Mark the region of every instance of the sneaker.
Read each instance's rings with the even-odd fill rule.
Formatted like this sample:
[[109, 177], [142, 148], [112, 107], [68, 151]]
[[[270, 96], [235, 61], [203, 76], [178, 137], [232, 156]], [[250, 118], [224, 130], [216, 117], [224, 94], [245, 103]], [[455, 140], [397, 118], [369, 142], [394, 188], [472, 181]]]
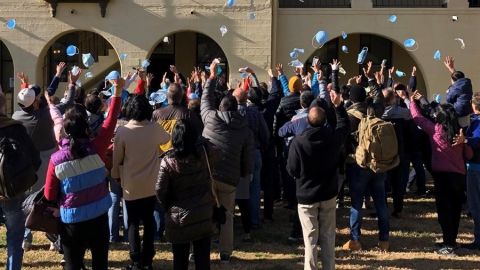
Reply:
[[462, 246], [460, 247], [470, 250], [480, 250], [480, 244], [478, 244], [474, 242], [471, 243], [465, 244], [460, 245]]
[[231, 259], [231, 255], [225, 254], [220, 254], [220, 262], [223, 264], [229, 264]]
[[189, 261], [190, 263], [194, 263], [195, 261], [195, 257], [194, 253], [190, 253], [189, 256]]
[[389, 242], [387, 241], [380, 241], [378, 244], [378, 248], [382, 251], [387, 252], [389, 251]]
[[64, 258], [62, 258], [60, 262], [60, 263], [62, 267], [65, 266], [66, 262]]
[[443, 247], [437, 250], [436, 253], [439, 255], [448, 257], [452, 257], [456, 256], [455, 251], [454, 253], [454, 248], [449, 246], [443, 246]]
[[356, 240], [350, 240], [346, 242], [342, 247], [343, 250], [358, 251], [362, 249], [362, 247], [360, 241]]
[[22, 244], [22, 249], [23, 247], [24, 252], [26, 252], [30, 250], [32, 246], [32, 242], [28, 241], [26, 241], [24, 240]]

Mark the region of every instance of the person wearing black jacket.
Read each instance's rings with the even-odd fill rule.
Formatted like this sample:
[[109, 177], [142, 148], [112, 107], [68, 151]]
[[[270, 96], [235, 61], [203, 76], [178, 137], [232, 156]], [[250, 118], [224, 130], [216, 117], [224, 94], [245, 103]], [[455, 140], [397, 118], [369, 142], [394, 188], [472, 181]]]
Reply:
[[[274, 198], [280, 198], [280, 182], [279, 165], [275, 156], [275, 137], [270, 136], [268, 144], [264, 153], [263, 154], [261, 179], [262, 183], [262, 188], [264, 192], [264, 220], [273, 221]], [[268, 92], [268, 96], [264, 102], [263, 116], [271, 134], [273, 134], [273, 124], [276, 111], [283, 96], [282, 92], [279, 90], [281, 86], [279, 80], [273, 74], [270, 68], [268, 72], [271, 79], [271, 88]], [[281, 65], [275, 66], [280, 76]]]
[[[308, 121], [311, 127], [307, 128], [301, 135], [295, 137], [290, 146], [287, 167], [289, 174], [296, 179], [296, 195], [298, 202], [298, 211], [303, 231], [303, 236], [305, 247], [305, 259], [304, 270], [317, 270], [317, 242], [320, 235], [321, 260], [323, 269], [335, 269], [335, 239], [336, 217], [336, 196], [338, 192], [337, 171], [339, 154], [349, 132], [349, 122], [347, 113], [342, 104], [341, 95], [335, 91], [330, 91], [331, 100], [335, 108], [336, 118], [336, 129], [326, 124], [326, 110], [316, 105], [309, 110]], [[338, 70], [340, 63], [335, 60], [332, 65], [332, 70]], [[319, 228], [322, 228], [322, 235], [319, 234]]]
[[[25, 198], [25, 194], [21, 194], [15, 198], [0, 200], [0, 207], [5, 216], [5, 223], [7, 231], [7, 250], [8, 250], [6, 266], [7, 269], [21, 269], [24, 250], [22, 249], [22, 245], [25, 228], [25, 217], [22, 210], [22, 204]], [[30, 157], [33, 166], [36, 171], [39, 168], [41, 163], [40, 154], [32, 141], [25, 128], [20, 121], [16, 121], [6, 116], [6, 99], [3, 93], [0, 92], [0, 140], [5, 139], [14, 139], [19, 143], [24, 146], [23, 149], [29, 152], [24, 155]]]

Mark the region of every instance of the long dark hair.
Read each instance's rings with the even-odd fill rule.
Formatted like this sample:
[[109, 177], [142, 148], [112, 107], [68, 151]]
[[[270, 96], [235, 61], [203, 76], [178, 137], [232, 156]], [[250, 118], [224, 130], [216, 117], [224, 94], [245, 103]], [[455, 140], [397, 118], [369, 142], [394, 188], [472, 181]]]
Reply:
[[193, 155], [198, 158], [199, 154], [197, 150], [197, 144], [199, 136], [198, 132], [195, 129], [189, 120], [178, 120], [174, 128], [172, 133], [172, 137], [173, 155], [177, 158], [182, 159], [186, 158], [191, 155]]
[[453, 140], [455, 136], [459, 133], [460, 129], [460, 124], [459, 126], [457, 114], [452, 104], [442, 104], [437, 106], [435, 110], [435, 122], [442, 125], [443, 129], [446, 134], [446, 138], [449, 143], [453, 145]]
[[80, 104], [76, 104], [69, 108], [66, 112], [64, 116], [64, 129], [70, 141], [70, 151], [73, 157], [76, 159], [82, 158], [88, 155], [88, 151], [86, 147], [80, 141], [89, 139], [89, 126], [87, 120], [88, 118], [86, 110], [84, 106]]

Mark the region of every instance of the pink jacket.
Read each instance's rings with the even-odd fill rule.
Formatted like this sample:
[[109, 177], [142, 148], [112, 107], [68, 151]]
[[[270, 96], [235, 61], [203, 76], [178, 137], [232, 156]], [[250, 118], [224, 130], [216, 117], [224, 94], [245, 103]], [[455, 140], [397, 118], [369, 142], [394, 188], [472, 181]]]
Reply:
[[418, 126], [429, 135], [432, 149], [432, 170], [435, 172], [452, 172], [466, 175], [465, 159], [470, 159], [473, 155], [472, 149], [466, 144], [453, 146], [447, 141], [445, 132], [440, 124], [436, 124], [426, 118], [422, 115], [416, 102], [410, 102], [410, 109], [413, 119]]

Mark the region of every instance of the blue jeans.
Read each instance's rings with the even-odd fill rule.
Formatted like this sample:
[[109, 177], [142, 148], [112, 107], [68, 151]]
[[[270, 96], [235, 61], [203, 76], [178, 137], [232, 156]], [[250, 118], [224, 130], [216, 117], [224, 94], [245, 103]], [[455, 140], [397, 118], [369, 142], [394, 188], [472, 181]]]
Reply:
[[255, 157], [254, 162], [254, 168], [252, 181], [250, 183], [250, 198], [249, 202], [250, 214], [251, 216], [250, 221], [252, 225], [256, 226], [260, 225], [260, 208], [261, 200], [260, 196], [261, 192], [261, 177], [262, 159], [262, 155], [260, 149], [256, 149], [254, 153]]
[[469, 210], [473, 218], [474, 222], [474, 243], [478, 246], [480, 246], [480, 171], [469, 168], [467, 174], [467, 194]]
[[363, 199], [367, 191], [370, 191], [370, 195], [372, 196], [378, 217], [379, 237], [380, 241], [389, 241], [389, 222], [388, 211], [386, 202], [385, 185], [386, 173], [375, 173], [368, 169], [364, 169], [357, 166], [352, 170], [352, 174], [353, 177], [350, 182], [350, 189], [352, 204], [350, 214], [350, 227], [351, 231], [350, 236], [352, 240], [360, 240], [361, 233], [362, 213], [362, 209]]
[[6, 221], [5, 222], [7, 230], [7, 257], [6, 270], [17, 270], [21, 269], [22, 265], [23, 255], [24, 251], [23, 250], [22, 245], [25, 229], [25, 217], [22, 211], [22, 203], [26, 196], [20, 196], [20, 197], [4, 201], [0, 201], [0, 206], [2, 209], [5, 216]]
[[122, 200], [123, 208], [123, 213], [124, 233], [124, 238], [126, 238], [128, 227], [128, 215], [126, 209], [125, 201], [122, 198], [122, 194], [123, 192], [120, 184], [113, 180], [110, 180], [110, 195], [112, 199], [112, 206], [109, 208], [108, 215], [110, 234], [110, 241], [119, 241], [120, 239], [119, 232], [120, 228], [119, 223], [120, 203]]

